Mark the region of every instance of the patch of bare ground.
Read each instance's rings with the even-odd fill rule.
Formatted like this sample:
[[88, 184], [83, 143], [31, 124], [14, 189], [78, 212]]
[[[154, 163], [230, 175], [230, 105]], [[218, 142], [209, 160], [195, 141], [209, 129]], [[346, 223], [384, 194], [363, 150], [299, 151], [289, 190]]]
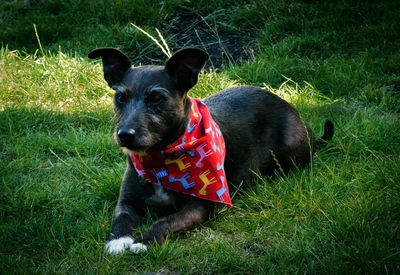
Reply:
[[[206, 65], [206, 68], [219, 68], [224, 65], [228, 65], [239, 62], [249, 60], [254, 58], [254, 51], [252, 47], [255, 42], [247, 37], [252, 37], [250, 30], [241, 34], [234, 33], [233, 31], [219, 30], [215, 24], [205, 19], [198, 15], [192, 14], [182, 14], [177, 20], [173, 20], [169, 29], [169, 32], [174, 44], [170, 49], [172, 53], [182, 48], [189, 47], [197, 47], [203, 49], [209, 54], [210, 58]], [[147, 56], [145, 58], [154, 63], [159, 63], [165, 60], [165, 56], [161, 52], [156, 54], [153, 53], [151, 57]]]

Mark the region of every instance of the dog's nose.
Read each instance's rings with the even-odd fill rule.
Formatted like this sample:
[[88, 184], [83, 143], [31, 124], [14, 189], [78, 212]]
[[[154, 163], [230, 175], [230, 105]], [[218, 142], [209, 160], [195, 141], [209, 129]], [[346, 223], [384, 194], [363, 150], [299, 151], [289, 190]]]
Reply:
[[117, 133], [118, 138], [123, 142], [125, 142], [134, 138], [135, 136], [135, 130], [131, 128], [122, 128], [124, 129], [119, 129]]

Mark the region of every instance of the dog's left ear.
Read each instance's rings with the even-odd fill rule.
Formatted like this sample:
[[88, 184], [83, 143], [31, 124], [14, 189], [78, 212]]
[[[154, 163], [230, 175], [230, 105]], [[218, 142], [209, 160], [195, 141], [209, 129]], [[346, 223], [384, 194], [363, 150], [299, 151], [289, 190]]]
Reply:
[[131, 67], [131, 61], [127, 56], [117, 49], [113, 48], [100, 48], [92, 51], [88, 54], [88, 58], [93, 59], [100, 57], [102, 58], [103, 66], [104, 77], [110, 87], [119, 84], [122, 80], [125, 74]]
[[177, 87], [183, 92], [186, 92], [197, 83], [198, 75], [204, 66], [206, 61], [209, 57], [207, 53], [200, 49], [196, 48], [186, 48], [178, 51], [167, 60], [165, 67], [167, 71], [176, 83]]

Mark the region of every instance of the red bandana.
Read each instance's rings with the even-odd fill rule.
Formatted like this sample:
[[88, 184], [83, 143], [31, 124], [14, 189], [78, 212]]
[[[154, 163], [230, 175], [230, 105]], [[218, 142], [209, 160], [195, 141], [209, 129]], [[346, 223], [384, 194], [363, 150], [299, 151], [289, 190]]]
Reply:
[[185, 133], [177, 140], [160, 151], [147, 151], [140, 153], [131, 153], [130, 157], [139, 175], [149, 182], [159, 185], [171, 190], [194, 196], [199, 198], [227, 204], [228, 210], [232, 205], [224, 169], [225, 145], [221, 131], [215, 122], [212, 118], [206, 105], [199, 100], [191, 98], [191, 106], [190, 119]]

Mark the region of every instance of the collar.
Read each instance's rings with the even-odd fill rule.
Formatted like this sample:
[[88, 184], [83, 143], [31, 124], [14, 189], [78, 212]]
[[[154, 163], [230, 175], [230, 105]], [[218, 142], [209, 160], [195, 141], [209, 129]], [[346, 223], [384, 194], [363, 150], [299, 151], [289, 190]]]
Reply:
[[228, 210], [232, 205], [224, 169], [224, 162], [226, 150], [224, 140], [221, 132], [218, 126], [212, 118], [206, 105], [199, 100], [190, 98], [191, 104], [190, 119], [184, 134], [174, 142], [161, 150], [155, 151], [150, 150], [139, 153], [131, 153], [130, 157], [138, 174], [147, 181], [171, 190], [211, 201], [227, 204]]

